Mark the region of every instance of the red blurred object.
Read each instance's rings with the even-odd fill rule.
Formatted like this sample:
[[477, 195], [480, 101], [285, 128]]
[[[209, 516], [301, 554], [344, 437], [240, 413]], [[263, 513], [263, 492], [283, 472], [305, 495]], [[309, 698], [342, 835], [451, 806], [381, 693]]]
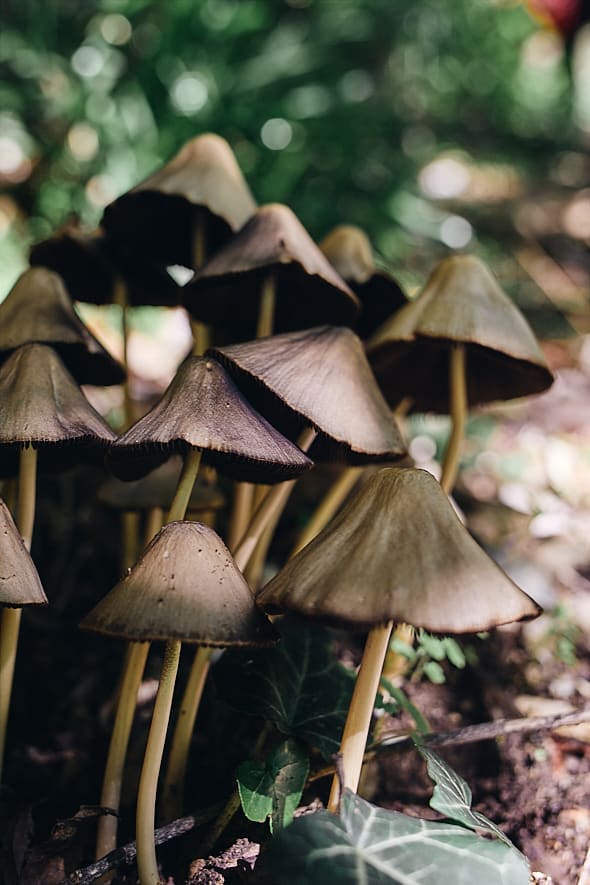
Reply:
[[590, 2], [586, 0], [526, 0], [526, 5], [532, 15], [538, 20], [556, 29], [564, 36], [573, 36], [580, 27], [590, 19]]

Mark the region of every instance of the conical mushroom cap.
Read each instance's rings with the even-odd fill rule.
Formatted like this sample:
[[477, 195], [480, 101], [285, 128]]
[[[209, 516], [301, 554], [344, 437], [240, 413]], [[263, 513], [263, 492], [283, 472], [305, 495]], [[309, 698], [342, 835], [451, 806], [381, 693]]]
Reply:
[[[171, 504], [177, 487], [183, 460], [177, 456], [171, 458], [159, 467], [141, 479], [127, 482], [112, 478], [102, 485], [97, 496], [100, 502], [110, 507], [126, 511], [145, 510], [156, 507], [167, 510]], [[200, 475], [194, 485], [188, 506], [188, 512], [200, 510], [216, 510], [225, 506], [225, 496], [217, 485], [206, 480]]]
[[274, 327], [277, 332], [289, 331], [327, 323], [350, 325], [359, 311], [359, 302], [350, 289], [332, 267], [290, 208], [279, 204], [271, 204], [260, 208], [239, 232], [202, 267], [183, 291], [185, 306], [200, 321], [243, 329], [242, 340], [249, 334], [254, 336], [262, 283], [269, 274], [274, 275], [276, 297]]
[[20, 449], [29, 445], [43, 450], [44, 465], [57, 469], [102, 456], [106, 448], [116, 439], [116, 435], [87, 400], [53, 348], [40, 344], [29, 344], [17, 349], [0, 367], [0, 471], [5, 475], [13, 469]]
[[341, 225], [334, 228], [319, 244], [321, 250], [339, 274], [347, 283], [361, 302], [361, 312], [354, 327], [361, 340], [368, 337], [392, 314], [407, 303], [407, 299], [398, 283], [387, 273], [376, 268], [371, 245], [369, 239], [363, 230], [353, 225]]
[[474, 256], [458, 255], [443, 260], [433, 272], [419, 296], [396, 313], [390, 322], [384, 324], [367, 345], [367, 355], [386, 398], [393, 405], [406, 396], [412, 396], [414, 410], [449, 412], [448, 358], [450, 343], [464, 343], [467, 347], [467, 393], [469, 406], [497, 400], [505, 400], [540, 392], [549, 387], [553, 379], [534, 336], [524, 317], [502, 290], [486, 266]]
[[92, 384], [102, 386], [121, 383], [126, 376], [123, 367], [114, 360], [78, 318], [60, 276], [44, 268], [36, 267], [23, 273], [7, 297], [0, 305], [0, 359], [4, 360], [16, 348], [31, 342], [49, 344], [58, 352], [69, 370], [79, 384]]
[[174, 639], [211, 646], [258, 646], [274, 644], [279, 639], [272, 625], [255, 604], [253, 595], [222, 540], [212, 529], [196, 522], [173, 522], [166, 525], [152, 541], [134, 567], [82, 622], [81, 627], [106, 634], [138, 641], [148, 641]]
[[237, 230], [243, 225], [256, 209], [256, 204], [229, 145], [223, 138], [211, 133], [198, 136], [185, 144], [175, 157], [128, 193], [121, 196], [104, 211], [103, 225], [109, 236], [121, 244], [132, 254], [149, 254], [156, 263], [192, 265], [195, 220], [199, 212], [204, 226], [206, 253], [213, 253]]
[[202, 449], [204, 462], [211, 464], [231, 478], [251, 482], [273, 483], [298, 476], [311, 466], [311, 462], [302, 452], [258, 414], [240, 392], [222, 366], [213, 359], [189, 357], [181, 366], [172, 382], [158, 403], [122, 436], [110, 450], [108, 460], [113, 473], [120, 478], [128, 480], [140, 478], [177, 452], [186, 453], [191, 447]]
[[317, 429], [321, 437], [313, 449], [313, 459], [339, 454], [352, 464], [396, 458], [405, 454], [405, 448], [392, 415], [377, 386], [366, 359], [361, 342], [349, 328], [325, 326], [318, 328], [269, 337], [250, 342], [212, 350], [232, 372], [250, 400], [274, 425], [293, 438], [302, 426], [310, 425]]
[[0, 499], [0, 606], [13, 607], [19, 608], [30, 605], [47, 604], [48, 600], [43, 590], [38, 573], [32, 560], [16, 527], [6, 504]]
[[481, 549], [461, 523], [437, 481], [426, 470], [387, 468], [375, 473], [325, 529], [284, 567], [257, 595], [258, 602], [268, 611], [286, 610], [334, 624], [364, 629], [391, 620], [442, 633], [461, 633], [482, 631], [504, 623], [535, 617], [541, 610]]
[[150, 305], [177, 306], [180, 302], [180, 288], [164, 268], [120, 254], [104, 234], [99, 231], [88, 234], [75, 225], [69, 225], [55, 235], [33, 246], [30, 255], [31, 266], [42, 266], [58, 274], [62, 279], [71, 298], [79, 301], [97, 304], [112, 303], [116, 298], [117, 278], [120, 277], [125, 287], [127, 301], [131, 306]]

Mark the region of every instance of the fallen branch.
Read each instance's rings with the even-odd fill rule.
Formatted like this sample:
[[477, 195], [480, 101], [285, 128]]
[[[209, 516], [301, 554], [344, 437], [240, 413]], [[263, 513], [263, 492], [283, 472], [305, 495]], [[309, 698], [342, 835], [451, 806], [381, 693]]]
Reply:
[[[89, 885], [109, 871], [118, 867], [134, 863], [136, 858], [136, 842], [131, 842], [112, 851], [92, 864], [74, 871], [58, 884], [60, 885]], [[219, 812], [219, 806], [206, 809], [198, 815], [190, 815], [173, 821], [155, 830], [155, 844], [159, 845], [185, 834], [213, 819]]]
[[[467, 744], [502, 737], [510, 734], [552, 730], [557, 728], [590, 722], [590, 708], [585, 708], [570, 713], [541, 717], [523, 717], [515, 719], [502, 719], [464, 727], [444, 732], [421, 735], [420, 740], [429, 747]], [[369, 761], [384, 754], [413, 747], [413, 735], [408, 733], [385, 738], [379, 743], [370, 747], [365, 754], [364, 761]], [[334, 765], [314, 771], [310, 777], [310, 782], [335, 773]]]

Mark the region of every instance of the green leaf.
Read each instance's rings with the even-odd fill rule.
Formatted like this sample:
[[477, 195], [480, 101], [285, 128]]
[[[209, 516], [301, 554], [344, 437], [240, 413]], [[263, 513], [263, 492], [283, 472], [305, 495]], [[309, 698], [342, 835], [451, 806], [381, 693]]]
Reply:
[[435, 684], [443, 684], [445, 681], [445, 675], [442, 668], [438, 662], [431, 660], [426, 663], [423, 668], [423, 672], [430, 681]]
[[393, 683], [382, 676], [381, 683], [386, 689], [389, 694], [393, 697], [397, 705], [408, 713], [413, 718], [416, 729], [419, 733], [424, 734], [430, 733], [431, 729], [427, 720], [418, 709], [410, 700], [402, 689], [395, 686]]
[[483, 838], [463, 827], [443, 822], [426, 821], [379, 808], [361, 799], [349, 790], [344, 790], [340, 816], [323, 811], [299, 818], [270, 842], [267, 856], [276, 885], [324, 885], [329, 882], [345, 885], [439, 885], [444, 882], [462, 885], [528, 885], [530, 875], [527, 861], [521, 854], [502, 842]]
[[417, 640], [419, 646], [424, 649], [427, 655], [436, 661], [441, 661], [445, 659], [446, 655], [444, 643], [444, 640], [437, 637], [421, 629], [418, 631]]
[[245, 816], [252, 821], [263, 822], [270, 816], [270, 830], [275, 833], [292, 822], [294, 812], [299, 803], [309, 770], [309, 761], [307, 753], [296, 741], [290, 739], [277, 746], [263, 765], [252, 761], [246, 761], [239, 766], [237, 773], [237, 782], [240, 799]]
[[508, 845], [515, 851], [517, 850], [505, 834], [492, 822], [482, 814], [471, 809], [472, 793], [467, 783], [460, 775], [447, 765], [445, 761], [433, 751], [422, 745], [416, 740], [416, 747], [427, 763], [428, 773], [435, 785], [430, 805], [433, 809], [473, 830], [484, 831], [498, 838]]
[[276, 648], [258, 650], [245, 658], [244, 653], [226, 653], [214, 669], [216, 683], [221, 697], [234, 708], [247, 714], [261, 716], [274, 722], [280, 731], [318, 749], [327, 759], [338, 751], [354, 683], [354, 675], [340, 665], [333, 651], [333, 634], [327, 629], [309, 625], [293, 618], [286, 618], [276, 625], [283, 639]]
[[444, 637], [443, 643], [446, 656], [452, 665], [459, 669], [463, 669], [466, 665], [466, 658], [462, 648], [458, 642], [453, 637]]
[[410, 661], [414, 661], [417, 655], [416, 650], [410, 645], [402, 640], [398, 639], [394, 637], [390, 643], [390, 649], [395, 652], [401, 655]]

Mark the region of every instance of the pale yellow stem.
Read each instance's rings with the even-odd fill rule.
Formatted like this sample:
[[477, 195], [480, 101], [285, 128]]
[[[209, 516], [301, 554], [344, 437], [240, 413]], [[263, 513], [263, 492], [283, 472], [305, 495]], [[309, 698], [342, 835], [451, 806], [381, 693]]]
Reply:
[[452, 426], [451, 433], [443, 462], [440, 484], [446, 494], [450, 494], [454, 486], [460, 462], [460, 455], [464, 434], [467, 415], [467, 400], [465, 354], [465, 344], [452, 344], [450, 352], [449, 365], [450, 408]]
[[147, 743], [140, 780], [137, 803], [136, 828], [137, 866], [140, 885], [160, 885], [155, 848], [155, 816], [157, 785], [172, 703], [174, 688], [180, 656], [181, 641], [170, 639], [167, 643], [160, 681]]
[[167, 523], [184, 519], [188, 506], [192, 492], [198, 473], [202, 454], [200, 449], [191, 448], [186, 456], [175, 494], [167, 517]]
[[[181, 710], [186, 711], [181, 723], [182, 737], [173, 736], [173, 745], [175, 749], [174, 767], [176, 771], [186, 771], [190, 740], [193, 732], [203, 686], [208, 672], [212, 650], [205, 648], [199, 648], [195, 657], [181, 704]], [[261, 536], [274, 517], [281, 512], [296, 481], [292, 480], [274, 486], [268, 494], [254, 515], [243, 540], [235, 550], [234, 559], [242, 573], [247, 566], [250, 558]], [[306, 429], [298, 441], [299, 447], [304, 451], [308, 450], [317, 434], [314, 429]], [[196, 685], [200, 693], [195, 702], [190, 695]], [[170, 781], [177, 780], [178, 776], [170, 774]]]
[[164, 822], [180, 817], [183, 810], [184, 787], [188, 758], [188, 753], [195, 722], [208, 672], [213, 649], [206, 647], [199, 647], [184, 692], [169, 753], [168, 762], [163, 788], [162, 803]]
[[[257, 544], [266, 528], [277, 514], [281, 513], [297, 480], [290, 480], [274, 486], [261, 503], [252, 518], [249, 526], [234, 553], [234, 559], [240, 570], [244, 571]], [[302, 434], [298, 441], [298, 445], [302, 451], [308, 451], [318, 433], [313, 429], [308, 427]]]
[[156, 506], [148, 508], [146, 515], [144, 533], [144, 547], [148, 545], [162, 527], [164, 518], [164, 513], [163, 508]]
[[273, 332], [276, 295], [276, 274], [273, 272], [265, 276], [262, 284], [256, 333], [256, 338], [261, 338], [271, 336]]
[[363, 471], [364, 467], [347, 467], [335, 482], [314, 512], [311, 518], [299, 535], [291, 554], [293, 556], [309, 543], [330, 521], [342, 505], [351, 491], [358, 481]]
[[[356, 792], [358, 786], [369, 729], [382, 670], [389, 643], [393, 622], [389, 622], [385, 625], [373, 628], [368, 635], [359, 671], [357, 676], [340, 746], [343, 786]], [[328, 805], [328, 811], [336, 812], [339, 806], [341, 790], [340, 780], [336, 775], [333, 780]]]
[[[109, 748], [102, 789], [100, 805], [119, 812], [124, 765], [135, 711], [138, 692], [141, 683], [150, 646], [149, 642], [130, 642], [127, 647], [116, 713]], [[116, 848], [118, 823], [118, 817], [113, 814], [99, 817], [96, 847], [96, 859], [100, 858]]]
[[[14, 674], [22, 609], [18, 608], [4, 608], [0, 628], [0, 782], [1, 784], [7, 726]], [[27, 550], [30, 552], [35, 518], [37, 463], [37, 450], [29, 446], [20, 451], [17, 515], [16, 524]]]
[[139, 553], [139, 513], [132, 511], [127, 511], [122, 513], [121, 517], [122, 523], [122, 540], [123, 544], [122, 555], [122, 570], [124, 575], [135, 563]]
[[251, 518], [254, 495], [255, 485], [252, 483], [237, 482], [234, 486], [234, 495], [227, 537], [227, 544], [230, 550], [234, 549], [241, 538], [244, 534]]

